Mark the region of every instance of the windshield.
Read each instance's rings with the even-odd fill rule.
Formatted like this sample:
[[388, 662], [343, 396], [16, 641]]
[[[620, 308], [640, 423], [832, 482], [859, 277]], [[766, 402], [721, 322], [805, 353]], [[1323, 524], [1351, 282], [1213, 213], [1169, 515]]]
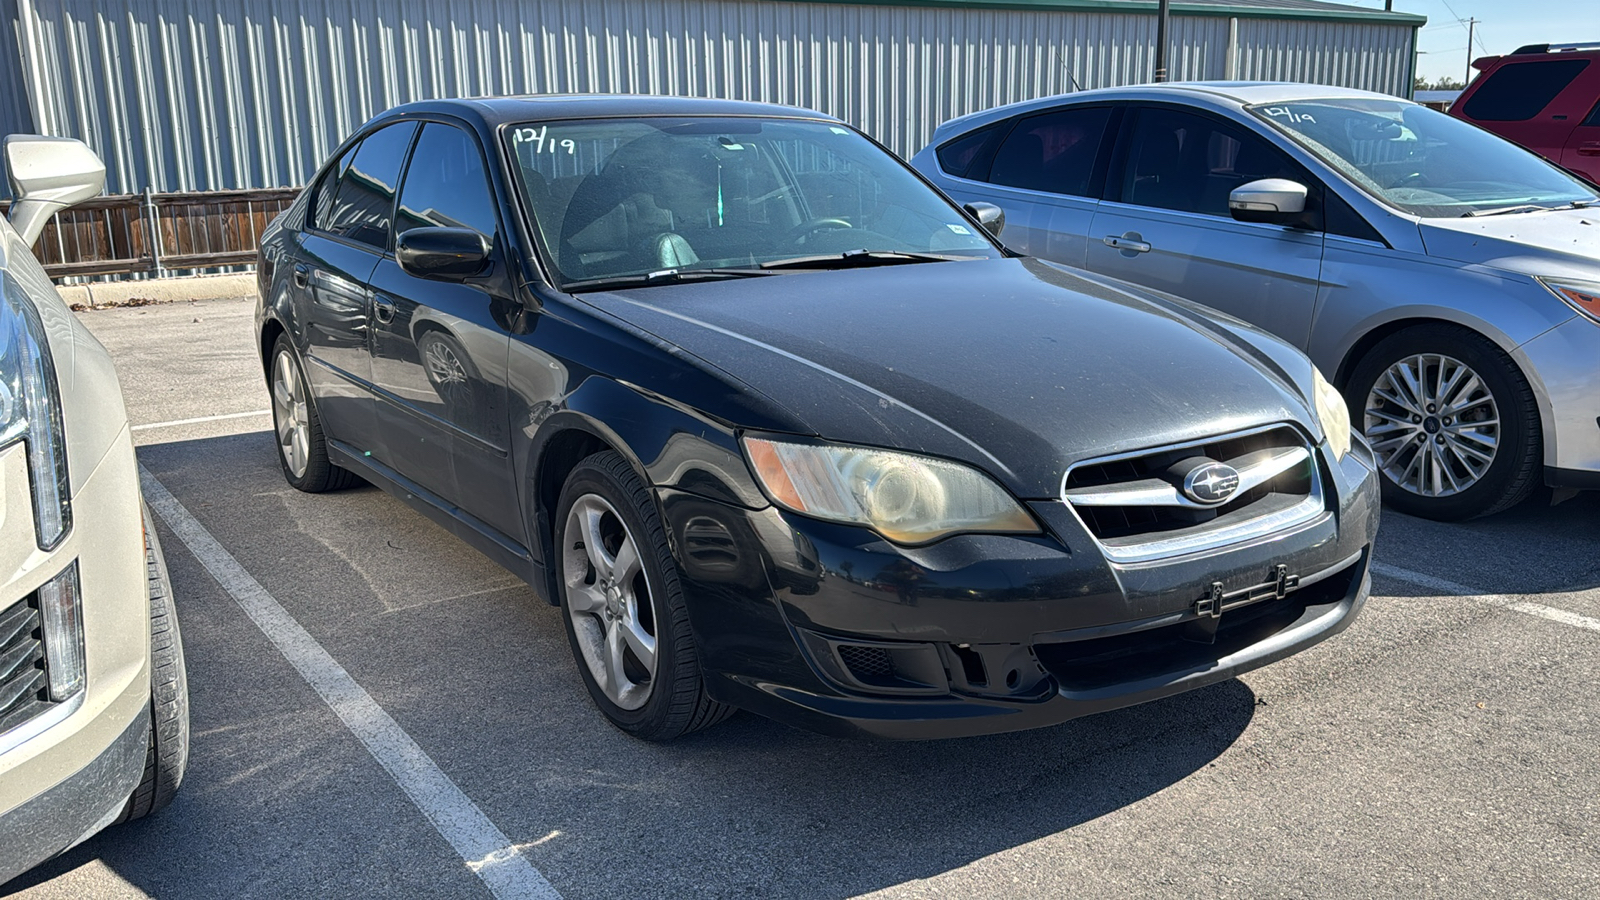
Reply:
[[751, 117], [651, 118], [532, 122], [504, 130], [518, 168], [520, 187], [563, 286], [670, 273], [678, 279], [700, 273], [759, 270], [762, 264], [819, 256], [841, 257], [841, 267], [891, 253], [897, 262], [917, 262], [925, 257], [994, 258], [1002, 253], [943, 198], [888, 154], [851, 129], [824, 122]]
[[1281, 130], [1382, 201], [1413, 214], [1426, 217], [1459, 216], [1528, 205], [1549, 208], [1595, 201], [1595, 193], [1581, 182], [1520, 147], [1467, 123], [1428, 108], [1396, 100], [1352, 98], [1299, 101], [1249, 107], [1252, 113]]

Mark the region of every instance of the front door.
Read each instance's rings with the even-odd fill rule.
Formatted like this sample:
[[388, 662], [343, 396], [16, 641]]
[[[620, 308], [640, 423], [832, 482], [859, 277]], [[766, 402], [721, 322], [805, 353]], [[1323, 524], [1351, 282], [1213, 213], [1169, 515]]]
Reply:
[[[497, 279], [487, 277], [458, 283], [412, 277], [389, 255], [379, 262], [370, 282], [373, 293], [373, 375], [380, 397], [378, 415], [392, 466], [412, 482], [520, 544], [525, 538], [510, 461], [506, 374], [510, 335], [506, 324], [511, 298], [496, 296]], [[496, 244], [497, 214], [477, 138], [452, 124], [425, 123], [405, 175], [396, 216], [396, 234], [418, 227], [471, 228]]]
[[1302, 348], [1307, 345], [1316, 301], [1323, 251], [1322, 231], [1234, 221], [1228, 213], [1228, 196], [1235, 187], [1255, 179], [1281, 177], [1305, 183], [1313, 190], [1307, 208], [1316, 208], [1322, 190], [1302, 168], [1265, 140], [1230, 122], [1164, 106], [1139, 108], [1124, 146], [1129, 150], [1094, 218], [1087, 250], [1087, 269], [1193, 300], [1252, 323]]

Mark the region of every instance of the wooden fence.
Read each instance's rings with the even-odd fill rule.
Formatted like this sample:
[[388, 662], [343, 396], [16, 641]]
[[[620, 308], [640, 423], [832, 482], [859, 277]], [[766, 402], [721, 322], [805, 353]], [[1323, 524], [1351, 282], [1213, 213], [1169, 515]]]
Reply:
[[[289, 206], [300, 192], [300, 188], [100, 196], [65, 210], [53, 217], [33, 249], [51, 277], [144, 273], [161, 276], [173, 271], [206, 269], [255, 263], [259, 237], [273, 218]], [[8, 210], [10, 204], [0, 200], [0, 214]]]

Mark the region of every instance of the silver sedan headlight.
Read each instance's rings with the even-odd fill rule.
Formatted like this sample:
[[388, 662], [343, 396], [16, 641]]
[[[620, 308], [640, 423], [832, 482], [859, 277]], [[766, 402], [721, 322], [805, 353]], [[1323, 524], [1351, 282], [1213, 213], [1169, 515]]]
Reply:
[[1344, 398], [1324, 377], [1320, 371], [1313, 367], [1314, 405], [1322, 430], [1337, 461], [1349, 451], [1351, 443], [1351, 422], [1348, 407]]
[[1537, 281], [1578, 312], [1596, 322], [1600, 322], [1600, 283], [1580, 280], [1539, 277]]
[[970, 467], [935, 458], [867, 447], [789, 442], [747, 437], [743, 442], [745, 452], [766, 494], [780, 507], [809, 517], [868, 527], [897, 544], [922, 544], [959, 532], [1038, 533], [1038, 524], [1009, 493], [984, 474]]
[[59, 390], [54, 366], [39, 313], [14, 280], [0, 273], [0, 382], [0, 448], [22, 441], [26, 448], [33, 498], [33, 507], [38, 545], [43, 551], [55, 548], [71, 527], [70, 493]]

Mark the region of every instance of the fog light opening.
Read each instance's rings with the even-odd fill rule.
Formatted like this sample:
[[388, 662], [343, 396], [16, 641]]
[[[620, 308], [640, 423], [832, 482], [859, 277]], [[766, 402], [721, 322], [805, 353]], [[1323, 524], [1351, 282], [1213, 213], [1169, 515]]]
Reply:
[[76, 559], [62, 572], [39, 588], [37, 592], [42, 620], [43, 640], [51, 701], [61, 702], [84, 690], [86, 679], [86, 664], [78, 565]]

